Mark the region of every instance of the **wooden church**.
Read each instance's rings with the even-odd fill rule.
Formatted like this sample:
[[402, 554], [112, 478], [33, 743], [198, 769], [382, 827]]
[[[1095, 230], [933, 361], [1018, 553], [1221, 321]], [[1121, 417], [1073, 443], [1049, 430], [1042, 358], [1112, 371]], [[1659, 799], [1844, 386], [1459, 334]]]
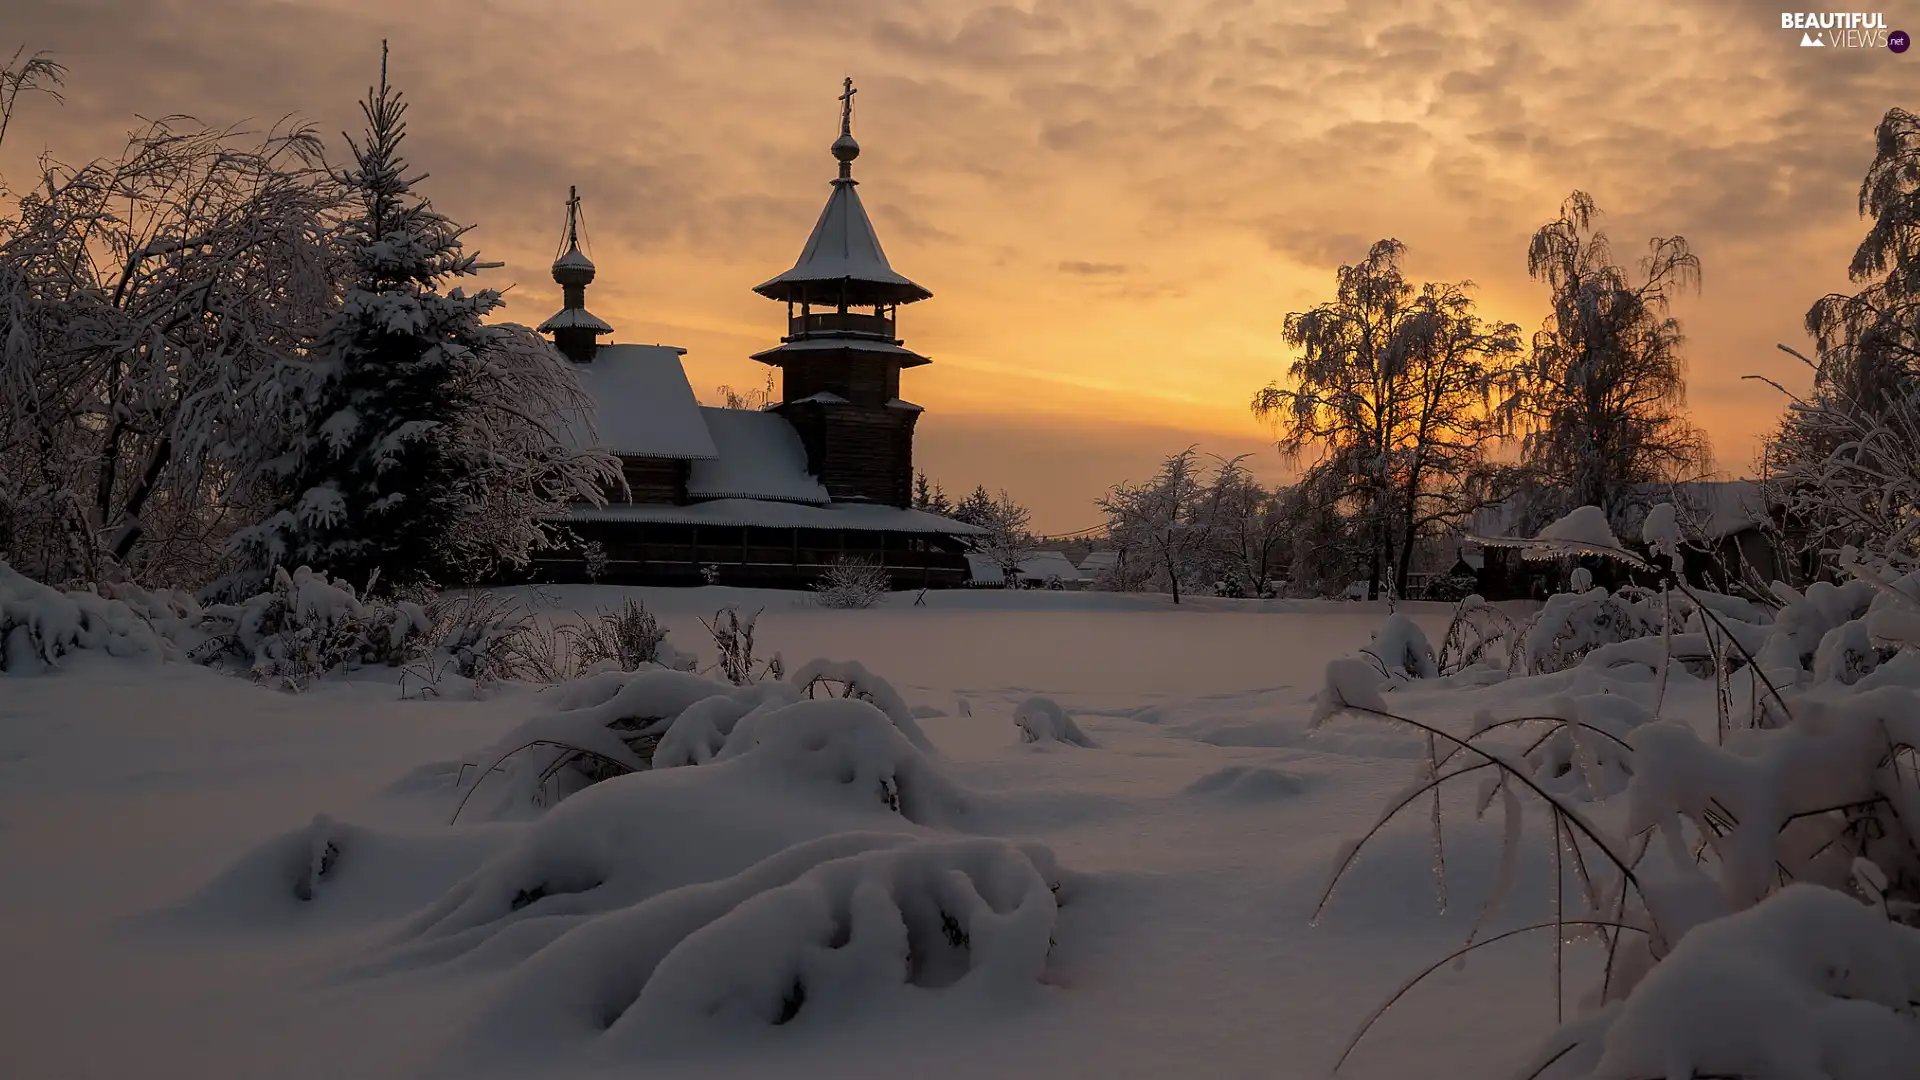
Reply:
[[980, 529], [911, 508], [914, 429], [922, 409], [901, 397], [901, 371], [930, 363], [896, 336], [899, 307], [930, 298], [931, 292], [891, 268], [858, 194], [851, 168], [861, 150], [851, 133], [852, 82], [842, 92], [841, 132], [830, 148], [839, 165], [827, 202], [795, 265], [753, 290], [787, 306], [787, 334], [753, 358], [780, 370], [780, 399], [760, 410], [703, 407], [695, 398], [676, 346], [601, 343], [613, 328], [586, 310], [585, 295], [596, 269], [579, 248], [578, 196], [569, 198], [564, 250], [551, 269], [564, 294], [563, 309], [538, 327], [572, 363], [595, 406], [595, 438], [622, 462], [625, 484], [601, 506], [576, 505], [566, 523], [579, 542], [536, 561], [535, 578], [547, 581], [806, 587], [839, 559], [858, 559], [885, 567], [896, 588], [962, 586], [968, 573], [963, 538]]

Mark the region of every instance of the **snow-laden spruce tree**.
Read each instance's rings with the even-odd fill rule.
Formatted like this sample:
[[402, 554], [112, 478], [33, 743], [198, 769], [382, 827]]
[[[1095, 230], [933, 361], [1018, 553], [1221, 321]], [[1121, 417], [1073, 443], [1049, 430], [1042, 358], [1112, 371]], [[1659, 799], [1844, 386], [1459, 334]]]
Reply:
[[277, 511], [240, 538], [260, 574], [275, 565], [308, 565], [362, 586], [378, 573], [380, 582], [399, 586], [447, 575], [453, 569], [455, 537], [472, 508], [473, 460], [453, 452], [452, 437], [470, 403], [462, 398], [462, 370], [495, 342], [481, 319], [503, 302], [495, 290], [440, 292], [444, 282], [476, 273], [484, 265], [460, 243], [465, 230], [434, 210], [416, 191], [400, 149], [406, 130], [403, 96], [389, 85], [384, 44], [380, 82], [361, 104], [367, 128], [360, 142], [349, 139], [356, 165], [339, 173], [357, 206], [338, 234], [352, 268], [343, 302], [316, 340], [295, 395], [300, 423], [285, 456]]

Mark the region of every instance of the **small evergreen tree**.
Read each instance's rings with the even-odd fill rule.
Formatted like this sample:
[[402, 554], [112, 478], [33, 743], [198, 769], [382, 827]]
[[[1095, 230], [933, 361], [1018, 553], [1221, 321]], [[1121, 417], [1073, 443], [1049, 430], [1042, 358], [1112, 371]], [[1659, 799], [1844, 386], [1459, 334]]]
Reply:
[[368, 125], [362, 142], [348, 141], [357, 163], [338, 177], [354, 195], [356, 212], [341, 228], [340, 241], [353, 268], [342, 304], [312, 347], [305, 384], [299, 387], [301, 425], [284, 460], [283, 496], [277, 512], [241, 537], [256, 569], [304, 563], [355, 583], [409, 584], [431, 579], [445, 569], [451, 536], [468, 506], [463, 458], [449, 451], [449, 435], [461, 416], [458, 370], [492, 339], [480, 319], [502, 303], [496, 290], [439, 292], [443, 281], [473, 274], [486, 265], [462, 249], [463, 228], [446, 219], [415, 193], [401, 153], [406, 105], [388, 82], [384, 42], [380, 83], [361, 105]]
[[959, 503], [953, 507], [951, 515], [954, 520], [984, 528], [991, 527], [995, 512], [994, 501], [983, 485], [979, 485]]
[[923, 472], [915, 472], [912, 508], [943, 516], [950, 516], [954, 511], [954, 505], [938, 483], [934, 482]]

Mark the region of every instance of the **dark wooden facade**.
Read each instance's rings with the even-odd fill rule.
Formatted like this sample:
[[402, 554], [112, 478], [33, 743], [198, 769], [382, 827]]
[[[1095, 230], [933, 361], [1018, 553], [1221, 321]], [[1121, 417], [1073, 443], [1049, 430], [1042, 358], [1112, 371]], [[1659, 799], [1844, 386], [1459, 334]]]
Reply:
[[796, 429], [807, 452], [808, 467], [835, 501], [863, 501], [903, 507], [910, 504], [913, 472], [912, 443], [918, 411], [893, 407], [808, 400], [784, 404], [775, 409]]
[[808, 588], [838, 560], [856, 559], [884, 567], [895, 589], [960, 587], [966, 583], [967, 567], [962, 543], [942, 535], [842, 529], [800, 529], [648, 522], [581, 522], [570, 527], [581, 541], [598, 544], [605, 562], [591, 568], [578, 551], [557, 552], [538, 563], [536, 580], [560, 582], [593, 580], [616, 584], [698, 585], [707, 583], [743, 587]]
[[609, 491], [608, 496], [610, 502], [685, 504], [688, 500], [689, 462], [675, 459], [622, 456], [620, 460], [627, 491]]

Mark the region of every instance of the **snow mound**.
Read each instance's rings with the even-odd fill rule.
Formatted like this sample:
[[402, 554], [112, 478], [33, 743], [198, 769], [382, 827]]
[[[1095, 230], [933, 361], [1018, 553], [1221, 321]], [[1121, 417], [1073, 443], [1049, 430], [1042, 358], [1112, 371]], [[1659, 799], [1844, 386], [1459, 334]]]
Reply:
[[791, 1024], [818, 1031], [895, 1001], [938, 1005], [963, 999], [992, 1008], [1034, 991], [1043, 977], [1059, 912], [1060, 872], [1047, 848], [992, 839], [910, 840], [900, 837], [847, 834], [788, 849], [725, 878], [689, 885], [574, 927], [520, 964], [502, 995], [484, 1013], [464, 1054], [539, 1053], [573, 1041], [598, 1040], [598, 1049], [623, 1061], [707, 1050], [717, 1043], [772, 1037]]
[[1063, 708], [1050, 699], [1036, 696], [1024, 700], [1014, 711], [1014, 721], [1025, 743], [1042, 744], [1062, 743], [1092, 749], [1098, 745], [1083, 732]]
[[55, 667], [63, 656], [78, 651], [99, 651], [115, 657], [146, 657], [162, 660], [173, 655], [174, 649], [149, 621], [125, 602], [86, 591], [63, 592], [23, 576], [0, 559], [0, 673], [36, 673]]
[[1780, 890], [1752, 909], [1693, 928], [1605, 1020], [1600, 1057], [1581, 1077], [1598, 1080], [1701, 1076], [1824, 1077], [1834, 1080], [1883, 1080], [1920, 1075], [1920, 1026], [1914, 1023], [1911, 1002], [1920, 998], [1920, 931], [1888, 921], [1884, 914], [1831, 889], [1797, 883]]
[[1413, 678], [1430, 679], [1439, 675], [1434, 651], [1424, 632], [1404, 613], [1391, 614], [1374, 634], [1370, 645], [1362, 651], [1378, 660], [1390, 675], [1409, 679]]
[[1613, 533], [1605, 513], [1600, 507], [1588, 505], [1577, 508], [1545, 527], [1536, 536], [1534, 540], [1555, 553], [1593, 553], [1616, 554], [1626, 550]]
[[1185, 795], [1215, 797], [1238, 802], [1261, 802], [1294, 796], [1304, 791], [1307, 785], [1304, 777], [1275, 768], [1263, 766], [1231, 765], [1204, 775], [1182, 789]]
[[885, 714], [915, 746], [926, 752], [934, 752], [934, 747], [919, 727], [913, 711], [891, 684], [871, 673], [859, 662], [815, 659], [799, 669], [787, 680], [809, 697], [833, 693], [833, 687], [839, 687], [841, 696], [866, 700]]

